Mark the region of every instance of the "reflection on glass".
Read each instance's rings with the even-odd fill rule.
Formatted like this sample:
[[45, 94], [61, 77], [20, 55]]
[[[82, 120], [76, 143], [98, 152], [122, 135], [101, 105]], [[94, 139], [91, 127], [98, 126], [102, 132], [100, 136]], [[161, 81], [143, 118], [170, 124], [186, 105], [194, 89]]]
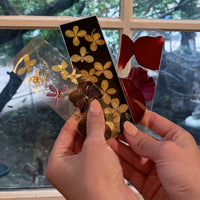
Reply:
[[[40, 36], [46, 40], [67, 58], [68, 56], [61, 34], [59, 30], [2, 30], [0, 32], [1, 36], [0, 41], [0, 122], [0, 189], [13, 188], [50, 187], [44, 176], [44, 172], [49, 154], [53, 144], [61, 128], [65, 122], [62, 118], [55, 113], [43, 99], [39, 99], [37, 95], [24, 83], [16, 80], [14, 87], [10, 87], [9, 82], [13, 77], [10, 73], [13, 69], [7, 63], [35, 36]], [[109, 49], [113, 57], [113, 60], [116, 64], [119, 48], [119, 35], [117, 30], [105, 30], [103, 33]], [[9, 168], [10, 172], [2, 177], [1, 173], [6, 165]]]
[[133, 17], [138, 18], [142, 18], [171, 19], [200, 19], [200, 14], [199, 16], [200, 10], [200, 2], [197, 0], [192, 0], [188, 1], [184, 0], [176, 0], [178, 1], [170, 0], [165, 0], [167, 1], [161, 0], [152, 0], [148, 1], [142, 0], [133, 0]]
[[163, 51], [163, 55], [161, 63], [160, 71], [154, 103], [153, 110], [166, 117], [184, 128], [190, 132], [195, 138], [198, 144], [200, 144], [200, 134], [199, 136], [200, 128], [200, 63], [200, 32], [163, 32], [139, 31], [137, 32], [133, 32], [133, 40], [140, 36], [144, 36], [147, 35], [152, 36], [156, 36], [161, 35], [165, 37], [165, 42]]
[[0, 15], [34, 15], [41, 16], [87, 16], [96, 15], [99, 17], [119, 17], [119, 10], [120, 0], [112, 1], [114, 0], [103, 0], [99, 1], [87, 0], [75, 0], [77, 1], [71, 0], [17, 0], [1, 0], [0, 5]]

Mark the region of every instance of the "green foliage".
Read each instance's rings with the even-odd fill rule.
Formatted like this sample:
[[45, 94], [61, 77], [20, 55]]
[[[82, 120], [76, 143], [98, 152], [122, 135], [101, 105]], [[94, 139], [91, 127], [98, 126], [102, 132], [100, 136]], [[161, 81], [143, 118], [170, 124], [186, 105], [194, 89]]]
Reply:
[[187, 19], [200, 18], [200, 8], [198, 0], [189, 0], [191, 1], [183, 0], [161, 0], [163, 1], [157, 0], [152, 0], [147, 2], [146, 0], [134, 0], [133, 15], [138, 18], [157, 18], [176, 19]]

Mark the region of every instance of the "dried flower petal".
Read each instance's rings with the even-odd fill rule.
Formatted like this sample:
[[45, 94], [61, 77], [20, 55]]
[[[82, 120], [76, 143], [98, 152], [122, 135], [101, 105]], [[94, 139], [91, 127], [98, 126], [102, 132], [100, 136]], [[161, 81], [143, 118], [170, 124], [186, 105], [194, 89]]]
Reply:
[[60, 65], [55, 65], [51, 67], [52, 70], [56, 72], [60, 72], [62, 79], [65, 80], [68, 78], [69, 73], [65, 70], [68, 66], [68, 64], [63, 60]]
[[92, 82], [88, 81], [83, 81], [85, 82], [81, 82], [78, 86], [76, 91], [75, 89], [69, 96], [69, 100], [74, 104], [74, 106], [79, 108], [81, 112], [82, 113], [88, 110], [89, 105], [92, 100], [95, 99], [99, 99], [103, 96], [102, 95], [100, 91]]
[[32, 68], [36, 63], [37, 61], [35, 59], [31, 60], [30, 59], [29, 55], [27, 54], [22, 57], [24, 59], [20, 59], [20, 60], [24, 60], [24, 62], [25, 66], [19, 69], [17, 73], [19, 75], [23, 75], [27, 70], [28, 74], [32, 69]]
[[124, 92], [127, 102], [129, 106], [130, 111], [135, 124], [137, 124], [142, 118], [144, 114], [146, 107], [146, 105], [144, 97], [140, 89], [137, 88], [134, 83], [130, 79], [126, 78], [121, 78], [119, 79], [122, 89]]
[[85, 38], [88, 42], [91, 42], [90, 49], [92, 51], [96, 51], [98, 47], [97, 45], [104, 45], [105, 43], [106, 42], [102, 39], [100, 39], [101, 35], [100, 33], [94, 33], [93, 34], [94, 30], [91, 35], [90, 37], [90, 35], [86, 35]]
[[73, 31], [70, 30], [66, 30], [65, 33], [66, 36], [71, 38], [72, 36], [73, 38], [73, 42], [74, 46], [79, 46], [80, 42], [79, 37], [85, 37], [86, 33], [86, 31], [84, 30], [80, 30], [79, 32], [79, 28], [78, 26], [74, 26], [73, 29]]
[[66, 90], [66, 86], [65, 88], [64, 86], [58, 89], [58, 90], [52, 85], [50, 85], [49, 88], [53, 93], [50, 92], [49, 94], [48, 92], [46, 96], [50, 97], [54, 97], [55, 98], [54, 103], [54, 104], [56, 107], [58, 103], [58, 99], [65, 100], [65, 98], [63, 94], [61, 93], [64, 92]]
[[159, 67], [161, 58], [162, 50], [164, 42], [164, 38], [161, 36], [155, 37], [145, 36], [138, 38], [134, 43], [127, 35], [123, 34], [122, 37], [122, 42], [121, 46], [119, 59], [118, 64], [118, 70], [120, 70], [124, 69], [127, 63], [134, 54], [138, 64], [148, 69], [155, 70], [159, 70]]
[[93, 68], [89, 70], [89, 74], [86, 70], [81, 70], [81, 74], [83, 79], [86, 81], [90, 81], [94, 83], [97, 83], [98, 81], [98, 79], [95, 75], [94, 77], [95, 72], [95, 69]]
[[98, 76], [99, 76], [103, 73], [106, 78], [108, 79], [112, 79], [113, 78], [113, 74], [110, 70], [106, 70], [112, 66], [112, 65], [111, 61], [107, 61], [109, 62], [106, 62], [104, 66], [99, 62], [95, 62], [94, 65], [94, 66], [97, 71], [94, 73]]
[[38, 86], [40, 86], [40, 82], [44, 82], [45, 80], [45, 78], [39, 76], [39, 71], [38, 69], [35, 73], [35, 76], [29, 77], [29, 78], [32, 82]]
[[164, 43], [164, 38], [161, 36], [155, 37], [145, 36], [139, 38], [135, 41], [134, 50], [134, 54], [137, 61], [140, 65], [148, 69], [155, 70], [159, 70], [160, 63], [163, 45]]
[[123, 34], [122, 37], [120, 52], [120, 54], [118, 62], [118, 70], [120, 70], [124, 69], [126, 65], [132, 56], [133, 56], [134, 52], [134, 43], [127, 35]]
[[81, 47], [80, 50], [80, 55], [76, 54], [72, 55], [70, 59], [71, 59], [72, 62], [80, 62], [78, 61], [85, 62], [83, 61], [90, 63], [92, 63], [94, 61], [94, 57], [90, 55], [85, 55], [87, 54], [86, 49], [85, 47]]
[[101, 91], [103, 96], [102, 99], [105, 104], [110, 104], [111, 100], [111, 96], [109, 95], [112, 95], [116, 93], [117, 92], [115, 88], [107, 88], [109, 87], [109, 83], [108, 80], [103, 80], [101, 83]]
[[[132, 67], [130, 72], [127, 78], [131, 80], [135, 85], [136, 87], [140, 89], [144, 97], [146, 102], [150, 102], [153, 98], [155, 93], [155, 83], [153, 78], [148, 76], [148, 75], [147, 71], [139, 67]], [[130, 93], [130, 90], [129, 92], [127, 87], [127, 93]]]

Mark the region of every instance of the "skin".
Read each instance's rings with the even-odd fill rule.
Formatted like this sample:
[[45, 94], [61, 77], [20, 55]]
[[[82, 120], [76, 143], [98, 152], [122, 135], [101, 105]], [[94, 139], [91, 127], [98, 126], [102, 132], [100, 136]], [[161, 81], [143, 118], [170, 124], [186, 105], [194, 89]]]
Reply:
[[66, 199], [71, 200], [103, 200], [118, 200], [129, 199], [138, 200], [137, 195], [124, 183], [124, 177], [148, 200], [161, 200], [172, 199], [177, 200], [182, 199], [193, 200], [200, 199], [200, 192], [198, 185], [200, 178], [199, 168], [200, 164], [200, 152], [192, 136], [181, 128], [173, 123], [153, 112], [147, 110], [141, 122], [141, 124], [151, 129], [162, 137], [163, 141], [159, 141], [143, 132], [137, 129], [134, 125], [129, 122], [125, 122], [124, 127], [124, 132], [119, 138], [107, 140], [104, 139], [105, 123], [103, 112], [101, 107], [96, 99], [91, 103], [87, 118], [87, 137], [84, 138], [78, 134], [77, 129], [78, 120], [74, 115], [66, 122], [57, 139], [50, 155], [46, 171], [46, 178], [51, 183], [61, 192]]

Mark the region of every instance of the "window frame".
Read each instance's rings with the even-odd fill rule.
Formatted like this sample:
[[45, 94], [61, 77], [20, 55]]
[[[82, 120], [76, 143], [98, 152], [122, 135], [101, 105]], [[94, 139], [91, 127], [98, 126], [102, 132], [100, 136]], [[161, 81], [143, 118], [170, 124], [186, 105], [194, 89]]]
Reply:
[[[133, 30], [151, 30], [174, 31], [200, 31], [200, 20], [186, 20], [156, 19], [139, 19], [133, 18], [133, 0], [120, 0], [120, 18], [98, 18], [102, 29], [119, 30], [119, 39], [124, 32], [131, 37]], [[59, 29], [59, 25], [83, 18], [84, 17], [72, 17], [66, 16], [62, 17], [44, 16], [0, 16], [0, 29]], [[53, 189], [39, 189], [35, 190], [30, 190], [0, 191], [0, 199], [3, 200], [50, 200], [65, 200], [62, 196], [57, 190]]]

